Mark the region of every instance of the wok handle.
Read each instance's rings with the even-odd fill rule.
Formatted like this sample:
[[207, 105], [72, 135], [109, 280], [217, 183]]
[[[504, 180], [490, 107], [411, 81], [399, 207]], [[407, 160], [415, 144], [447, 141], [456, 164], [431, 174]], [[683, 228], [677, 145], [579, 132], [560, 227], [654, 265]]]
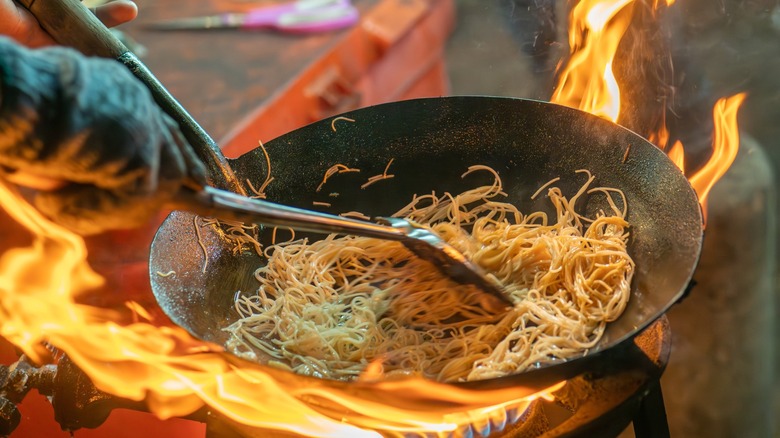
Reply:
[[115, 59], [122, 63], [140, 80], [147, 86], [159, 106], [178, 123], [183, 134], [207, 168], [210, 184], [223, 189], [246, 195], [246, 191], [236, 177], [220, 148], [210, 136], [165, 88], [142, 62], [120, 41], [110, 32], [108, 28], [78, 0], [15, 0], [20, 4], [27, 8], [37, 19], [40, 24], [59, 44], [72, 47], [89, 56], [96, 56]]

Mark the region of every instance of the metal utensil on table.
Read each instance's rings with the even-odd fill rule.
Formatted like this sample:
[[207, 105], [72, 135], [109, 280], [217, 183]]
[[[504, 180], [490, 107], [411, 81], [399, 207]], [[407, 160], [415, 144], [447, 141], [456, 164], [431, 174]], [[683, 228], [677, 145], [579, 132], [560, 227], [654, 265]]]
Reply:
[[353, 25], [358, 21], [359, 13], [349, 0], [302, 0], [282, 4], [257, 8], [241, 13], [228, 13], [200, 16], [176, 18], [149, 23], [146, 27], [150, 29], [168, 31], [191, 30], [229, 29], [257, 30], [268, 29], [286, 33], [309, 33], [324, 32], [341, 29]]
[[489, 310], [500, 311], [512, 306], [511, 300], [480, 270], [453, 247], [428, 230], [392, 220], [389, 227], [327, 215], [321, 213], [253, 200], [245, 196], [245, 191], [216, 143], [140, 61], [93, 15], [77, 0], [20, 0], [36, 17], [40, 23], [59, 43], [72, 46], [87, 54], [115, 58], [127, 66], [150, 90], [161, 107], [179, 123], [185, 136], [206, 165], [215, 186], [229, 189], [238, 194], [206, 187], [192, 195], [189, 188], [184, 188], [174, 204], [205, 215], [230, 214], [242, 220], [318, 232], [366, 235], [377, 238], [400, 241], [416, 255], [432, 263], [443, 273], [458, 282], [474, 285], [487, 296], [481, 301]]

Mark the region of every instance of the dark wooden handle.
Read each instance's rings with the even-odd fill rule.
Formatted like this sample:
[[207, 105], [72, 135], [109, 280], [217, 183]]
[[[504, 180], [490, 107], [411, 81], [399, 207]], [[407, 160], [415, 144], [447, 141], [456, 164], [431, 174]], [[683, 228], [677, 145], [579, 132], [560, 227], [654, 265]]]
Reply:
[[223, 189], [246, 195], [246, 191], [236, 177], [218, 145], [133, 53], [111, 33], [107, 27], [78, 0], [16, 0], [25, 7], [36, 17], [40, 24], [59, 44], [75, 48], [86, 55], [112, 58], [124, 64], [151, 92], [158, 105], [179, 124], [180, 129], [200, 159], [206, 165], [210, 184]]
[[38, 20], [41, 26], [60, 44], [75, 48], [86, 55], [113, 58], [117, 58], [128, 50], [125, 45], [114, 36], [97, 17], [93, 14], [78, 0], [15, 0], [26, 7]]

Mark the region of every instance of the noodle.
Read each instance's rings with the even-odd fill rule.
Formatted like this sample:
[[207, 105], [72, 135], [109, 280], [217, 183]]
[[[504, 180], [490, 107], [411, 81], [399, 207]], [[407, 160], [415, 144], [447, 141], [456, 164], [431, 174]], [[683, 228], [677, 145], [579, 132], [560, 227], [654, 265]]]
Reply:
[[[414, 196], [413, 201], [394, 215], [425, 224], [501, 282], [516, 306], [505, 315], [493, 315], [480, 307], [472, 286], [456, 284], [416, 257], [400, 243], [353, 236], [337, 237], [333, 234], [320, 241], [299, 240], [266, 248], [267, 264], [254, 273], [260, 285], [255, 295], [238, 297], [234, 305], [241, 319], [226, 329], [232, 336], [227, 346], [237, 354], [252, 359], [262, 354], [279, 366], [301, 374], [341, 380], [368, 379], [415, 375], [442, 381], [465, 381], [498, 377], [582, 354], [598, 342], [607, 324], [621, 315], [628, 301], [634, 265], [627, 252], [626, 199], [619, 189], [591, 188], [594, 177], [584, 170], [587, 180], [573, 196], [566, 198], [558, 187], [547, 184], [547, 195], [556, 211], [550, 218], [544, 211], [525, 214], [498, 198], [505, 196], [499, 175], [485, 166], [473, 166], [466, 172], [487, 171], [494, 173], [495, 183], [456, 194]], [[607, 197], [608, 211], [587, 218], [575, 210], [576, 202], [586, 193]]]
[[[205, 274], [208, 264], [209, 253], [202, 239], [200, 228], [206, 226], [213, 226], [217, 232], [224, 240], [233, 245], [232, 250], [234, 254], [238, 254], [251, 247], [258, 255], [262, 255], [262, 245], [258, 239], [259, 230], [257, 225], [246, 225], [240, 221], [210, 218], [206, 218], [195, 216], [194, 223], [198, 242], [204, 253], [205, 260], [202, 270]], [[270, 157], [262, 141], [258, 141], [261, 150], [265, 158], [267, 169], [265, 180], [259, 188], [255, 188], [250, 179], [245, 180], [248, 187], [254, 195], [249, 197], [256, 199], [266, 199], [266, 195], [265, 191], [268, 186], [274, 179], [271, 175], [271, 162]]]
[[[250, 179], [246, 179], [246, 182], [250, 190], [253, 192], [254, 196], [250, 196], [251, 198], [256, 199], [266, 199], [266, 195], [262, 189], [263, 187], [262, 185], [260, 189], [255, 188]], [[270, 178], [271, 179], [266, 181], [270, 182], [273, 178]]]
[[331, 123], [331, 127], [333, 132], [336, 132], [336, 122], [339, 121], [345, 121], [353, 123], [355, 122], [355, 120], [347, 117], [340, 116], [333, 119]]
[[287, 241], [281, 242], [277, 242], [277, 232], [280, 227], [273, 227], [272, 232], [272, 238], [271, 236], [272, 245], [279, 245], [285, 243], [290, 242], [295, 240], [295, 230], [292, 228], [282, 227], [280, 228], [285, 229], [287, 230], [291, 233], [291, 237]]
[[532, 200], [536, 198], [538, 195], [542, 193], [544, 189], [557, 182], [560, 180], [560, 176], [555, 178], [549, 181], [540, 187], [531, 197]]
[[202, 268], [202, 272], [205, 273], [208, 265], [209, 254], [207, 248], [202, 240], [202, 235], [200, 229], [201, 225], [198, 222], [199, 219], [203, 219], [198, 216], [193, 216], [193, 222], [196, 231], [197, 241], [202, 250], [204, 254], [204, 263]]
[[368, 178], [367, 182], [361, 185], [361, 189], [365, 189], [372, 184], [378, 181], [393, 178], [395, 175], [387, 173], [390, 167], [394, 160], [392, 157], [387, 164], [382, 174], [376, 175]]
[[325, 173], [321, 182], [316, 189], [316, 192], [319, 192], [330, 177], [338, 173], [355, 172], [360, 172], [360, 169], [354, 168], [350, 168], [342, 164], [335, 164], [328, 169]]
[[256, 224], [246, 225], [241, 221], [211, 218], [195, 216], [194, 220], [198, 242], [205, 254], [206, 262], [204, 263], [203, 272], [205, 272], [208, 261], [208, 252], [205, 245], [202, 241], [202, 237], [200, 227], [213, 226], [220, 237], [233, 246], [232, 250], [234, 254], [238, 254], [246, 250], [248, 247], [253, 249], [258, 255], [262, 254], [262, 245], [259, 241], [259, 230]]
[[355, 211], [348, 211], [350, 212], [346, 212], [339, 214], [339, 216], [349, 218], [361, 219], [362, 220], [369, 221], [370, 217], [362, 213]]
[[247, 185], [254, 194], [251, 198], [266, 199], [266, 195], [265, 191], [268, 186], [274, 179], [271, 175], [271, 162], [270, 157], [262, 141], [258, 141], [259, 147], [263, 153], [266, 161], [267, 170], [265, 179], [260, 188], [255, 188], [251, 181], [247, 178], [246, 181]]

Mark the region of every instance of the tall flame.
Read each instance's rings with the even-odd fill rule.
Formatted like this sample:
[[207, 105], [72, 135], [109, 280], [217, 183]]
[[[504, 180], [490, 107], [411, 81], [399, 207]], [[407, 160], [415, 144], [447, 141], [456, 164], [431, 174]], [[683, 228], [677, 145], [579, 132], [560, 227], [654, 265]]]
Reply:
[[[474, 391], [417, 379], [326, 387], [319, 382], [239, 360], [221, 351], [219, 347], [193, 339], [180, 328], [158, 327], [145, 322], [121, 325], [116, 314], [74, 302], [76, 294], [100, 286], [102, 279], [86, 264], [86, 252], [83, 240], [43, 218], [11, 188], [0, 184], [0, 204], [36, 237], [31, 247], [9, 250], [0, 257], [0, 334], [35, 359], [43, 362], [47, 356], [44, 341], [66, 352], [100, 389], [124, 398], [146, 400], [151, 410], [162, 418], [188, 415], [206, 404], [232, 420], [247, 426], [288, 431], [308, 436], [333, 437], [378, 437], [374, 429], [393, 431], [432, 431], [442, 435], [460, 430], [475, 421], [512, 421], [508, 413], [519, 412], [537, 395], [520, 393], [518, 388]], [[620, 112], [620, 90], [611, 68], [619, 42], [629, 26], [633, 12], [633, 0], [583, 0], [572, 10], [570, 39], [571, 57], [551, 100], [616, 121]], [[719, 101], [714, 111], [716, 129], [713, 144], [712, 160], [690, 179], [703, 203], [710, 189], [735, 158], [738, 142], [735, 114], [745, 95], [741, 94]], [[677, 143], [669, 151], [682, 159], [681, 144]], [[145, 313], [136, 303], [129, 303], [139, 316]], [[673, 0], [653, 0], [655, 4], [671, 4]], [[557, 385], [541, 394], [548, 394], [561, 386]]]
[[739, 133], [737, 119], [738, 110], [746, 97], [746, 93], [740, 93], [728, 98], [719, 99], [713, 109], [714, 132], [712, 142], [713, 152], [711, 157], [707, 163], [689, 179], [699, 198], [701, 204], [705, 208], [709, 192], [713, 186], [725, 173], [736, 158], [739, 147]]
[[[551, 98], [551, 102], [579, 109], [615, 122], [620, 115], [621, 100], [620, 89], [613, 72], [612, 67], [619, 44], [631, 22], [633, 11], [633, 0], [580, 0], [571, 11], [569, 35], [570, 58], [563, 68], [556, 88]], [[744, 99], [744, 93], [719, 100], [713, 110], [715, 125], [712, 157], [706, 165], [689, 179], [697, 194], [701, 204], [706, 207], [707, 193], [733, 162], [739, 148], [739, 137], [736, 117], [738, 109]], [[670, 136], [663, 119], [658, 132], [648, 134], [648, 139], [662, 149], [666, 149]], [[668, 151], [670, 158], [684, 172], [684, 152], [682, 143], [678, 141]], [[663, 5], [671, 6], [675, 0], [653, 0], [654, 11]]]
[[40, 345], [46, 342], [63, 351], [88, 375], [99, 389], [124, 398], [146, 401], [152, 411], [162, 418], [188, 415], [206, 404], [232, 420], [250, 427], [285, 430], [307, 436], [328, 437], [378, 437], [377, 428], [398, 431], [430, 431], [445, 435], [470, 425], [475, 419], [492, 423], [512, 421], [511, 412], [522, 412], [527, 404], [538, 396], [518, 388], [481, 391], [468, 390], [420, 379], [413, 379], [327, 387], [317, 379], [299, 377], [286, 372], [241, 361], [221, 351], [218, 347], [193, 339], [180, 328], [159, 327], [143, 322], [121, 325], [116, 322], [117, 314], [74, 302], [75, 294], [100, 285], [102, 279], [86, 264], [86, 250], [82, 239], [44, 218], [12, 188], [0, 183], [0, 202], [13, 218], [33, 232], [35, 240], [31, 247], [9, 250], [0, 257], [0, 334], [37, 360], [45, 360], [47, 350]]
[[577, 108], [615, 122], [620, 112], [620, 90], [612, 69], [612, 65], [619, 43], [629, 26], [633, 13], [633, 0], [582, 0], [572, 10], [570, 17], [569, 43], [571, 55], [568, 63], [562, 71], [558, 84], [551, 98], [551, 102]]

